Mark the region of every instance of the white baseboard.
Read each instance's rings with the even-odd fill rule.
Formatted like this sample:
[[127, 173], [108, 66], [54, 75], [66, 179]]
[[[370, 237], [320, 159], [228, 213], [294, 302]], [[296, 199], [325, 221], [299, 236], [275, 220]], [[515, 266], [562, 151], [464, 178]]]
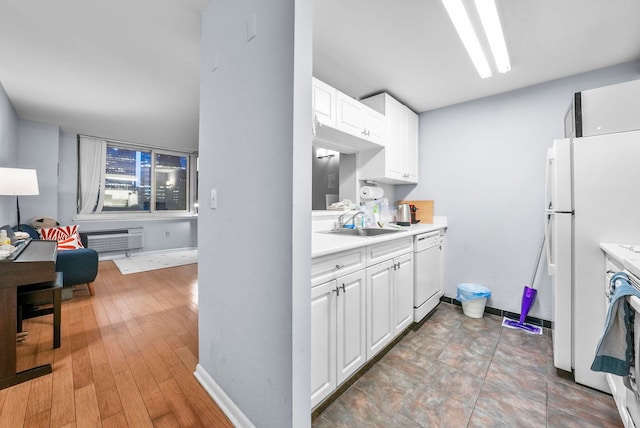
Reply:
[[252, 422], [243, 413], [224, 391], [200, 364], [198, 364], [194, 373], [194, 375], [199, 382], [234, 425], [235, 427], [244, 428], [255, 428]]

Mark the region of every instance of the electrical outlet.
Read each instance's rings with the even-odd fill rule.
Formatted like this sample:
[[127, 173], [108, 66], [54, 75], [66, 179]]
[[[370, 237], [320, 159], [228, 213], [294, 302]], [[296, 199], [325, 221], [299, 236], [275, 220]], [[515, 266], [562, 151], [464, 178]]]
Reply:
[[165, 231], [165, 236], [168, 237], [172, 236], [171, 235], [170, 231], [168, 230]]

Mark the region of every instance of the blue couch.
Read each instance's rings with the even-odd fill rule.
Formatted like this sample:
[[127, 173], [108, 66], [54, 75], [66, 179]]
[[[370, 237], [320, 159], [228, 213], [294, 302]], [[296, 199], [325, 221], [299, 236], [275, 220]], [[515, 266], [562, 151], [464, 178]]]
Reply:
[[[86, 284], [92, 297], [94, 293], [93, 283], [98, 273], [98, 253], [94, 250], [87, 247], [87, 239], [86, 234], [80, 233], [81, 240], [85, 248], [61, 251], [57, 251], [56, 268], [56, 272], [63, 272], [63, 288], [62, 293], [63, 299], [71, 298], [73, 294], [73, 286], [81, 284]], [[40, 239], [39, 233], [29, 225], [21, 224], [20, 230], [29, 234], [32, 239]], [[18, 230], [18, 227], [14, 227], [13, 230]]]

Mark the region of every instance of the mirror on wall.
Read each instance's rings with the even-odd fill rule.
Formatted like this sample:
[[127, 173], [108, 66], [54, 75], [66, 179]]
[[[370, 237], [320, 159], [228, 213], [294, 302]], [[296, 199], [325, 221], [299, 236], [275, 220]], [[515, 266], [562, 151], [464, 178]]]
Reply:
[[340, 172], [340, 162], [341, 154], [336, 151], [317, 146], [313, 146], [312, 155], [312, 210], [326, 210], [330, 204], [339, 200]]

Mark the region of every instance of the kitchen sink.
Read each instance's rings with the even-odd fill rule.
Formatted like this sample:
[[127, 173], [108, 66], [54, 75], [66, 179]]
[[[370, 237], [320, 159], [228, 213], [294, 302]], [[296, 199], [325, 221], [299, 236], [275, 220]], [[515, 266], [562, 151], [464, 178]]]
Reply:
[[401, 230], [388, 229], [372, 228], [359, 228], [355, 229], [341, 228], [339, 229], [334, 229], [322, 232], [323, 233], [336, 234], [340, 235], [355, 236], [361, 236], [365, 237], [374, 236], [390, 233], [395, 233]]

